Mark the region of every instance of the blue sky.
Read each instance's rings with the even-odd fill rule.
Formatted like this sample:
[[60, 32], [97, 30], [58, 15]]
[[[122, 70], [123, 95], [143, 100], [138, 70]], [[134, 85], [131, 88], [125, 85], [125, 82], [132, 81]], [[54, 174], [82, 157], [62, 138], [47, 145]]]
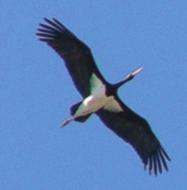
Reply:
[[[49, 190], [88, 190], [122, 190], [149, 189], [156, 190], [171, 189], [169, 190], [184, 189], [186, 185], [187, 165], [186, 166], [187, 152], [186, 146], [187, 142], [187, 119], [186, 115], [187, 111], [186, 101], [187, 93], [186, 83], [187, 79], [187, 4], [185, 0], [164, 0], [150, 1], [146, 0], [138, 1], [125, 0], [91, 1], [82, 0], [30, 1], [13, 1], [8, 0], [0, 2], [0, 90], [0, 117], [0, 189], [7, 190], [15, 189], [24, 190], [42, 189]], [[150, 176], [144, 171], [142, 163], [133, 149], [105, 127], [97, 117], [93, 115], [85, 124], [74, 123], [63, 129], [59, 129], [59, 125], [69, 114], [69, 107], [81, 99], [73, 84], [61, 59], [49, 47], [37, 40], [35, 33], [39, 23], [43, 21], [43, 17], [57, 18], [68, 27], [81, 39], [89, 45], [92, 49], [96, 62], [108, 81], [113, 82], [120, 80], [130, 71], [139, 66], [144, 66], [144, 71], [131, 82], [122, 88], [119, 92], [121, 98], [126, 104], [148, 120], [156, 134], [172, 159], [169, 165], [169, 171], [157, 177]]]

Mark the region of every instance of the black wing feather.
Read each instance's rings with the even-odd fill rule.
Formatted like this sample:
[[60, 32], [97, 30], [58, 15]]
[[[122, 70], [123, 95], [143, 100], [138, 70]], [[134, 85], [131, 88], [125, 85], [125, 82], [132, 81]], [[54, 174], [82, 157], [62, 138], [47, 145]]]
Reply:
[[[90, 93], [90, 78], [94, 72], [103, 83], [107, 83], [95, 64], [92, 54], [88, 46], [81, 41], [70, 31], [61, 23], [57, 19], [50, 20], [45, 18], [45, 24], [41, 24], [37, 34], [40, 40], [45, 42], [57, 52], [64, 60], [67, 68], [71, 76], [76, 87], [83, 97], [87, 97]], [[163, 169], [168, 170], [166, 160], [171, 160], [154, 134], [150, 128], [146, 120], [141, 117], [128, 108], [116, 95], [116, 99], [123, 109], [123, 112], [116, 113], [108, 111], [104, 109], [99, 110], [97, 114], [104, 123], [113, 131], [119, 136], [126, 141], [132, 145], [137, 152], [141, 158], [144, 164], [148, 169], [150, 173], [154, 172], [156, 176], [158, 172], [162, 173]]]
[[141, 117], [134, 112], [130, 109], [116, 96], [116, 99], [123, 109], [123, 112], [118, 112], [118, 113], [107, 111], [109, 110], [102, 109], [97, 112], [97, 114], [100, 118], [106, 125], [109, 128], [124, 140], [132, 145], [141, 158], [146, 168], [149, 170], [150, 174], [153, 173], [157, 176], [157, 172], [162, 173], [163, 169], [168, 170], [166, 160], [170, 160], [169, 156], [167, 154], [154, 134], [146, 120]]
[[90, 93], [90, 79], [92, 74], [94, 73], [104, 82], [102, 83], [107, 83], [107, 82], [101, 74], [94, 61], [91, 51], [87, 45], [86, 45], [81, 41], [70, 31], [61, 23], [57, 20], [55, 19], [51, 20], [44, 18], [44, 19], [46, 23], [44, 24], [40, 24], [37, 34], [38, 35], [40, 40], [45, 42], [51, 47], [64, 59], [65, 63], [66, 66], [71, 76], [76, 87], [83, 97], [87, 97]]

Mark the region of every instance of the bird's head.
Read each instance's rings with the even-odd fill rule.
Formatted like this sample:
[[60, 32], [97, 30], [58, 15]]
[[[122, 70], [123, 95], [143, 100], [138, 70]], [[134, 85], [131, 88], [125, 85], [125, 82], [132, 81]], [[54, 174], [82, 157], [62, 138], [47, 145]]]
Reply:
[[140, 67], [134, 70], [128, 74], [127, 75], [123, 80], [115, 84], [114, 87], [117, 89], [123, 85], [124, 84], [131, 80], [138, 74], [143, 70], [143, 67]]

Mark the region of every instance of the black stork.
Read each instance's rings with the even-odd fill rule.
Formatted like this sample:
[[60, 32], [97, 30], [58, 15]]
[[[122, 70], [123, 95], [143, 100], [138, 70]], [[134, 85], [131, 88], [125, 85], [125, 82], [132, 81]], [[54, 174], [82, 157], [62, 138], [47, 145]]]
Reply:
[[105, 125], [125, 141], [132, 145], [143, 161], [145, 169], [148, 169], [149, 173], [153, 173], [156, 175], [164, 170], [168, 171], [167, 161], [171, 161], [168, 155], [157, 138], [152, 131], [147, 121], [129, 108], [121, 101], [116, 91], [124, 84], [134, 78], [143, 68], [139, 68], [127, 75], [127, 77], [121, 81], [115, 84], [111, 84], [105, 80], [95, 63], [90, 48], [80, 40], [60, 22], [55, 19], [51, 20], [44, 18], [46, 24], [40, 24], [37, 34], [40, 40], [45, 42], [57, 52], [63, 59], [68, 70], [77, 89], [84, 99], [71, 107], [71, 117], [66, 120], [61, 126], [66, 126], [69, 122], [73, 121], [84, 122], [94, 113], [105, 123]]

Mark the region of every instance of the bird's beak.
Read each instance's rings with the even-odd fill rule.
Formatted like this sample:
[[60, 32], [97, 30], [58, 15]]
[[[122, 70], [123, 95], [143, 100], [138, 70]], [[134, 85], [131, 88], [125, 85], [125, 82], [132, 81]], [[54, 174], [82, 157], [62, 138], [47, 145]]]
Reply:
[[126, 77], [127, 78], [132, 78], [138, 74], [143, 70], [143, 67], [140, 67], [136, 69], [129, 73]]

